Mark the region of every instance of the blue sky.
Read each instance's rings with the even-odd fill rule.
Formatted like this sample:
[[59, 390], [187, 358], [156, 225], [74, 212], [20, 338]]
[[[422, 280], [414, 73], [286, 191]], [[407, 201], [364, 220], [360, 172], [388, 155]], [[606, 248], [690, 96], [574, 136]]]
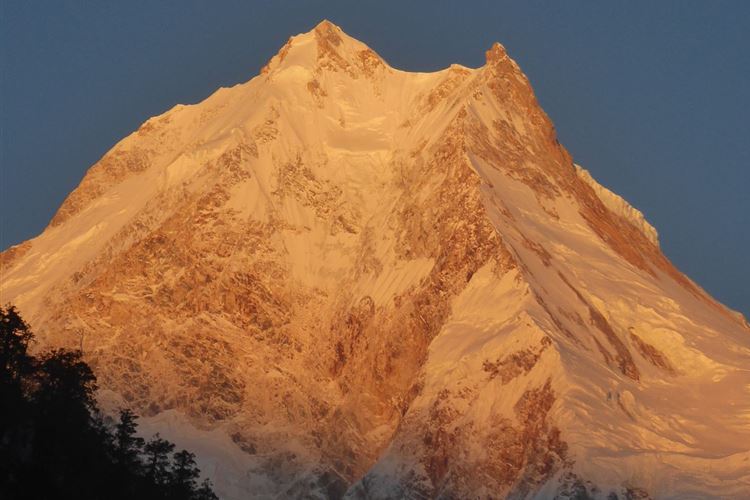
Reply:
[[750, 315], [750, 267], [747, 256], [750, 245], [750, 1], [514, 2], [482, 1], [469, 2], [205, 1], [56, 2], [7, 0], [0, 2], [2, 30], [1, 59], [0, 250], [38, 234], [90, 166], [115, 143], [147, 119], [179, 103], [197, 103], [218, 87], [249, 80], [291, 35], [311, 29], [320, 19], [329, 18], [351, 35], [367, 43], [394, 66], [405, 70], [436, 70], [455, 62], [474, 67], [483, 64], [485, 50], [496, 40], [503, 43], [529, 77], [542, 104], [555, 123], [562, 143], [597, 179], [639, 208], [659, 231], [663, 249], [679, 268], [725, 303]]

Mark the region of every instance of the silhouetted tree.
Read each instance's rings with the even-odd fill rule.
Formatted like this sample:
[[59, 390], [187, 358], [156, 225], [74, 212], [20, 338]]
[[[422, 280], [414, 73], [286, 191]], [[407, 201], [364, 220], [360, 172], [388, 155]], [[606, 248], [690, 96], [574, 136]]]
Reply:
[[33, 400], [43, 417], [54, 414], [58, 423], [61, 418], [66, 420], [64, 424], [78, 424], [89, 419], [92, 411], [97, 410], [94, 396], [96, 389], [96, 379], [91, 369], [82, 359], [81, 351], [67, 351], [60, 348], [43, 355], [37, 366], [34, 376], [36, 384]]
[[214, 492], [213, 493], [213, 488], [210, 480], [204, 479], [200, 486], [195, 492], [193, 496], [193, 500], [218, 500], [218, 498]]
[[95, 401], [96, 379], [91, 369], [83, 360], [81, 352], [60, 349], [49, 351], [37, 359], [29, 354], [28, 347], [34, 339], [32, 332], [13, 307], [0, 308], [0, 500], [29, 499], [39, 500], [76, 499], [143, 499], [216, 500], [209, 481], [197, 486], [198, 471], [194, 455], [184, 450], [171, 456], [175, 446], [157, 435], [147, 443], [137, 435], [137, 416], [130, 410], [122, 410], [113, 430], [104, 423]]
[[24, 378], [34, 370], [34, 359], [28, 355], [28, 348], [33, 339], [33, 335], [24, 321], [18, 314], [14, 307], [10, 306], [6, 308], [0, 307], [0, 400], [4, 402], [0, 416], [0, 439], [5, 440], [13, 438], [6, 434], [9, 429], [17, 424], [19, 419], [26, 409]]
[[137, 416], [129, 409], [122, 409], [120, 412], [120, 418], [115, 427], [114, 442], [115, 449], [114, 453], [114, 457], [117, 463], [131, 470], [137, 471], [142, 468], [142, 462], [140, 457], [146, 440], [136, 435], [137, 427]]
[[166, 440], [162, 439], [158, 433], [144, 446], [144, 451], [146, 458], [146, 475], [155, 485], [165, 485], [169, 483], [170, 479], [170, 463], [169, 456], [174, 449], [175, 445]]
[[181, 450], [173, 455], [172, 472], [172, 479], [170, 489], [170, 498], [180, 499], [181, 498], [189, 498], [191, 494], [196, 488], [200, 472], [195, 461], [195, 455], [185, 450]]

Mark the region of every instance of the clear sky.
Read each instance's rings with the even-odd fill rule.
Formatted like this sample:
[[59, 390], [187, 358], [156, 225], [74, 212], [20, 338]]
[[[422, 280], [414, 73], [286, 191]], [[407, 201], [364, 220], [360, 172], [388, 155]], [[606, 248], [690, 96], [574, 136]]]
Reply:
[[678, 267], [723, 302], [750, 315], [750, 76], [750, 1], [593, 2], [407, 1], [132, 1], [125, 2], [0, 0], [2, 29], [1, 104], [0, 250], [39, 233], [91, 164], [146, 119], [180, 103], [197, 103], [218, 88], [249, 80], [292, 34], [307, 31], [325, 17], [373, 48], [393, 66], [408, 70], [436, 70], [455, 62], [474, 67], [484, 64], [484, 52], [495, 40], [502, 42], [530, 79], [543, 106], [556, 125], [562, 144], [601, 182], [641, 209], [659, 232], [663, 249]]

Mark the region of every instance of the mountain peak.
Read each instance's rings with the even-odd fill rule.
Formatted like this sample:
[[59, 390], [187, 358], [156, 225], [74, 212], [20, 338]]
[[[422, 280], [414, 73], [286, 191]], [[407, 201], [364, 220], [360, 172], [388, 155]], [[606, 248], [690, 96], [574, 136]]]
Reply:
[[[291, 37], [257, 78], [148, 120], [95, 163], [41, 236], [0, 253], [0, 298], [16, 305], [34, 326], [42, 347], [84, 348], [110, 409], [129, 406], [141, 413], [146, 436], [158, 431], [182, 447], [198, 450], [197, 459], [226, 500], [254, 497], [379, 499], [456, 497], [735, 498], [746, 492], [750, 475], [750, 371], [750, 337], [746, 321], [721, 306], [673, 267], [659, 249], [656, 232], [638, 211], [596, 182], [562, 147], [527, 78], [498, 42], [486, 52], [486, 66], [475, 71], [457, 65], [431, 73], [396, 71], [364, 44], [325, 19], [307, 32]], [[721, 486], [709, 471], [723, 471]]]
[[357, 68], [364, 69], [370, 69], [374, 66], [382, 66], [384, 62], [381, 57], [365, 44], [345, 33], [340, 27], [325, 18], [311, 30], [291, 37], [286, 43], [261, 71], [264, 74], [280, 69], [296, 66], [301, 66], [314, 71], [326, 70], [343, 71], [354, 77], [358, 74]]
[[485, 67], [489, 68], [497, 74], [501, 74], [507, 72], [519, 74], [522, 73], [521, 69], [515, 61], [509, 56], [505, 47], [497, 41], [485, 52], [485, 58], [486, 62]]
[[502, 61], [508, 58], [507, 52], [504, 46], [498, 42], [494, 42], [491, 48], [485, 52], [486, 62], [488, 65], [497, 63]]
[[312, 31], [317, 37], [322, 37], [328, 39], [336, 45], [340, 44], [342, 40], [341, 34], [343, 34], [347, 36], [339, 26], [324, 18], [320, 23], [318, 23]]

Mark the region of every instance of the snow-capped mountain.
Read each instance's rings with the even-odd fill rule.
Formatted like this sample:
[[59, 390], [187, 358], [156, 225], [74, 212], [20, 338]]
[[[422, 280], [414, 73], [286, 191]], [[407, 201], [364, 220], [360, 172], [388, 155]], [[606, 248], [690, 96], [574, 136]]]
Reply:
[[537, 103], [528, 80], [499, 43], [486, 52], [486, 64], [476, 70], [457, 65], [432, 73], [410, 73], [393, 68], [372, 50], [326, 20], [309, 32], [291, 38], [258, 75], [247, 83], [221, 89], [197, 105], [179, 106], [151, 119], [118, 144], [90, 169], [40, 236], [2, 252], [2, 301], [15, 303], [45, 345], [81, 347], [98, 375], [103, 405], [131, 405], [144, 416], [144, 433], [157, 432], [198, 454], [199, 464], [223, 498], [733, 498], [750, 497], [750, 328], [742, 316], [722, 306], [678, 271], [660, 251], [656, 232], [639, 211], [595, 181], [558, 143], [553, 125]]

